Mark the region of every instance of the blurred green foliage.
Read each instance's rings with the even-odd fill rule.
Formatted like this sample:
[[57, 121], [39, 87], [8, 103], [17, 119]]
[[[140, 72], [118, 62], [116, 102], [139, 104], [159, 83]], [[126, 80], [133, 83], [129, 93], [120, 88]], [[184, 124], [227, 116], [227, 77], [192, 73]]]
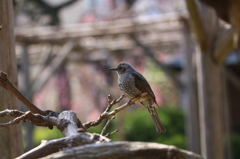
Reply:
[[38, 146], [41, 142], [43, 140], [49, 140], [56, 139], [64, 137], [62, 133], [55, 127], [54, 126], [53, 130], [48, 129], [47, 127], [43, 127], [35, 126], [33, 133], [33, 137], [34, 147]]
[[240, 151], [240, 134], [236, 133], [232, 133], [231, 136], [231, 142], [232, 146], [231, 144], [232, 150], [232, 158], [235, 159], [239, 159], [240, 153], [239, 149]]
[[130, 115], [126, 118], [124, 120], [124, 129], [126, 137], [126, 140], [133, 141], [137, 141], [156, 142], [170, 145], [174, 145], [180, 148], [186, 149], [186, 144], [184, 130], [184, 117], [182, 112], [180, 109], [173, 107], [165, 107], [157, 110], [162, 122], [165, 127], [167, 131], [164, 133], [157, 133], [151, 117], [149, 113], [146, 109], [142, 109], [140, 108], [132, 111]]

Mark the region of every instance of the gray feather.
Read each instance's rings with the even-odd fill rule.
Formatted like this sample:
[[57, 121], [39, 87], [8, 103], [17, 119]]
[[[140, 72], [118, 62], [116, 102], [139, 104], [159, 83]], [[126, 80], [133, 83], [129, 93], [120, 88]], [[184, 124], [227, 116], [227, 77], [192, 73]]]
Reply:
[[143, 94], [144, 92], [148, 93], [148, 94], [155, 103], [157, 104], [156, 101], [155, 96], [148, 82], [147, 81], [140, 73], [136, 72], [132, 72], [131, 75], [135, 77], [135, 85]]
[[162, 133], [166, 132], [166, 130], [161, 121], [157, 113], [152, 101], [151, 100], [147, 100], [140, 103], [143, 104], [148, 110], [154, 122], [155, 127], [157, 131], [157, 132]]

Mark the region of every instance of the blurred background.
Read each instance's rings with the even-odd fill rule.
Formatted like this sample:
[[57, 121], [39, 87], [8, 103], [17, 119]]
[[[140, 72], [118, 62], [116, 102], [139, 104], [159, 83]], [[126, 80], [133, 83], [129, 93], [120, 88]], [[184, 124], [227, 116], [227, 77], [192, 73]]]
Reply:
[[[142, 73], [149, 82], [154, 92], [159, 106], [157, 110], [167, 132], [162, 134], [156, 133], [151, 117], [143, 106], [136, 104], [120, 112], [108, 128], [109, 132], [119, 128], [118, 133], [109, 137], [115, 141], [139, 141], [156, 142], [175, 146], [202, 154], [206, 153], [210, 146], [207, 142], [216, 143], [220, 140], [223, 148], [224, 158], [238, 158], [240, 146], [239, 98], [240, 86], [240, 61], [239, 51], [231, 48], [221, 60], [217, 66], [213, 66], [212, 57], [204, 48], [199, 42], [199, 37], [191, 31], [199, 27], [194, 26], [193, 11], [188, 0], [101, 0], [14, 0], [17, 63], [19, 75], [19, 90], [36, 105], [43, 110], [49, 109], [59, 112], [70, 109], [75, 111], [82, 122], [96, 120], [107, 106], [107, 95], [111, 94], [114, 99], [122, 95], [117, 86], [117, 73], [107, 70], [122, 61], [126, 61], [132, 64], [138, 72]], [[57, 129], [49, 130], [44, 127], [36, 127], [27, 123], [22, 126], [25, 152], [40, 144], [41, 140], [48, 140], [63, 137]], [[200, 12], [205, 20], [209, 30], [208, 35], [218, 35], [229, 30], [230, 25], [218, 18], [212, 9], [195, 1], [200, 8]], [[104, 123], [88, 130], [91, 132], [100, 133]], [[202, 41], [217, 41], [213, 36]], [[120, 104], [126, 103], [129, 99], [124, 99]], [[27, 111], [23, 105], [22, 110]], [[218, 49], [223, 45], [217, 45]]]

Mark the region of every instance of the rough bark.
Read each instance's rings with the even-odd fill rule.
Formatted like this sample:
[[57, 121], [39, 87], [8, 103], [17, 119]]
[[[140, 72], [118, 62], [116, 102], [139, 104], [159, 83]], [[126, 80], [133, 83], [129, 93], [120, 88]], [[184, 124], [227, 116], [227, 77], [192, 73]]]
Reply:
[[103, 142], [110, 142], [111, 140], [103, 136], [96, 134], [92, 134], [85, 132], [80, 132], [73, 135], [71, 135], [67, 137], [62, 138], [48, 141], [42, 141], [42, 143], [40, 145], [33, 149], [25, 153], [17, 158], [18, 159], [28, 159], [39, 158], [44, 157], [55, 152], [58, 152], [64, 149], [68, 149], [73, 147], [85, 145], [90, 144], [97, 144]]
[[92, 159], [126, 159], [124, 158], [131, 159], [155, 159], [159, 158], [164, 159], [203, 159], [201, 156], [188, 151], [182, 150], [175, 147], [156, 143], [133, 142], [110, 142], [108, 143], [92, 144], [73, 148], [64, 150], [60, 152], [45, 157], [45, 159], [59, 158], [64, 159], [74, 158], [79, 159], [77, 158]]

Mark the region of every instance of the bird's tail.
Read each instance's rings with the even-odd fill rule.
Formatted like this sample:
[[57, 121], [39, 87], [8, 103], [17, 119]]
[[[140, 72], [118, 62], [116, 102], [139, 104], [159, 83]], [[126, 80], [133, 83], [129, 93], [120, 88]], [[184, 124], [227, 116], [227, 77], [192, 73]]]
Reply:
[[161, 121], [158, 115], [154, 106], [155, 105], [150, 105], [152, 106], [147, 106], [147, 108], [149, 112], [150, 113], [152, 118], [154, 122], [155, 127], [157, 132], [162, 133], [166, 132], [166, 130]]

